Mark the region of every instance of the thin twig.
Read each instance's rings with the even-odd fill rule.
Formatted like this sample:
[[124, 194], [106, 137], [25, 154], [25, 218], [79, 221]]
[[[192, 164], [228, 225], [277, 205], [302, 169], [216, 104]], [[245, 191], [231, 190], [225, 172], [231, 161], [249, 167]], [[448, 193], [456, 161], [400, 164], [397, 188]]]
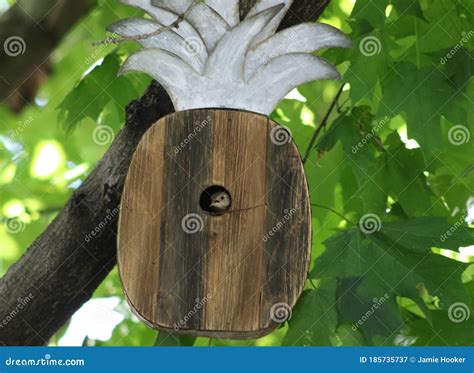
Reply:
[[308, 277], [308, 280], [311, 285], [315, 291], [316, 289], [317, 291], [317, 287], [311, 278]]
[[353, 225], [355, 225], [355, 223], [353, 222], [345, 216], [337, 211], [329, 207], [317, 204], [311, 203], [311, 207], [312, 206], [320, 208], [325, 209], [332, 212], [340, 217], [347, 222]]
[[308, 146], [304, 156], [303, 159], [303, 164], [305, 164], [308, 159], [310, 154], [314, 147], [316, 140], [318, 137], [323, 128], [325, 128], [329, 119], [329, 118], [337, 103], [343, 91], [343, 90], [345, 83], [343, 83], [339, 89], [326, 114], [322, 121], [315, 131]]
[[198, 4], [203, 2], [203, 0], [194, 0], [192, 4], [188, 7], [184, 13], [178, 16], [178, 17], [174, 22], [167, 26], [165, 26], [151, 33], [133, 36], [115, 37], [109, 37], [103, 40], [91, 43], [94, 46], [98, 46], [108, 44], [117, 44], [124, 41], [131, 41], [129, 40], [137, 41], [153, 37], [158, 35], [164, 32], [172, 30], [174, 28], [178, 28], [180, 23], [185, 20]]

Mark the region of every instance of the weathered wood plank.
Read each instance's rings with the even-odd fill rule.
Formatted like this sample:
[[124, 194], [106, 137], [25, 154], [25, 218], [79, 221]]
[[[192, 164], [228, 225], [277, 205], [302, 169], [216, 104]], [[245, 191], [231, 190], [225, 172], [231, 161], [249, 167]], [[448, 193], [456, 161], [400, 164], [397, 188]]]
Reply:
[[[310, 213], [307, 187], [301, 160], [291, 139], [283, 145], [276, 143], [274, 129], [279, 127], [264, 116], [246, 112], [216, 109], [181, 112], [164, 118], [154, 125], [137, 149], [127, 178], [122, 207], [119, 234], [119, 268], [127, 297], [135, 312], [152, 327], [194, 335], [234, 338], [250, 338], [266, 334], [278, 325], [272, 318], [272, 307], [277, 303], [283, 302], [293, 307], [303, 288], [310, 256]], [[199, 204], [201, 193], [213, 184], [224, 187], [232, 197], [231, 208], [219, 215], [208, 214]], [[195, 226], [182, 223], [185, 216], [194, 219]]]
[[258, 238], [263, 236], [263, 227], [261, 223], [265, 216], [265, 206], [266, 130], [269, 121], [266, 117], [237, 111], [217, 111], [213, 123], [213, 162], [212, 183], [223, 186], [229, 191], [233, 201], [230, 211], [211, 220], [210, 233], [211, 237], [205, 272], [207, 294], [212, 295], [206, 306], [205, 330], [224, 330], [247, 331], [254, 331], [259, 329], [262, 250], [262, 242]]

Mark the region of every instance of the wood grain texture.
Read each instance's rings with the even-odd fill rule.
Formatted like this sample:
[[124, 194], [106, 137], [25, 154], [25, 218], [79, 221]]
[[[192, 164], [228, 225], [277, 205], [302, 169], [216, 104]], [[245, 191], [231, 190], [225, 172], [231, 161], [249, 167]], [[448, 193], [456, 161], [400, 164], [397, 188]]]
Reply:
[[[194, 110], [170, 115], [157, 122], [144, 136], [134, 156], [125, 184], [119, 226], [118, 259], [120, 274], [128, 301], [141, 319], [154, 328], [192, 335], [226, 338], [253, 338], [266, 334], [279, 325], [272, 317], [273, 305], [283, 303], [292, 309], [301, 293], [308, 269], [311, 243], [310, 211], [307, 185], [299, 153], [291, 141], [277, 141], [274, 132], [282, 128], [264, 116], [252, 113], [228, 110]], [[233, 199], [230, 210], [220, 215], [211, 215], [202, 210], [199, 204], [201, 193], [212, 184], [225, 187]]]

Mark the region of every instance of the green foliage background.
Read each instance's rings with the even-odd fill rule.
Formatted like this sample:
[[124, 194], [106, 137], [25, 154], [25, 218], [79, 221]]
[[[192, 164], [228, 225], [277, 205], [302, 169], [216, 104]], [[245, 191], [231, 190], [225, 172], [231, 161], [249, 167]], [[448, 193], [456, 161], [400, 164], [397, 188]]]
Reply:
[[[313, 251], [310, 278], [302, 298], [293, 311], [291, 319], [270, 335], [258, 340], [240, 342], [202, 338], [195, 340], [160, 334], [156, 344], [257, 346], [276, 345], [474, 345], [474, 315], [462, 322], [452, 321], [452, 307], [461, 304], [470, 314], [474, 304], [474, 235], [466, 223], [474, 220], [474, 85], [472, 65], [474, 46], [474, 0], [333, 0], [320, 20], [342, 29], [354, 41], [353, 49], [323, 51], [322, 55], [339, 67], [346, 83], [336, 109], [312, 149], [306, 167], [313, 207]], [[115, 78], [121, 62], [136, 46], [129, 44], [122, 46], [91, 47], [91, 42], [103, 37], [105, 26], [121, 18], [141, 15], [136, 11], [110, 0], [101, 0], [99, 6], [71, 32], [54, 53], [54, 73], [42, 88], [36, 101], [19, 116], [0, 106], [0, 214], [5, 224], [0, 225], [0, 275], [4, 274], [48, 224], [108, 148], [109, 140], [100, 145], [92, 140], [97, 126], [107, 126], [115, 135], [124, 123], [124, 109], [127, 103], [141, 95], [151, 79], [139, 73]], [[274, 112], [273, 118], [290, 129], [300, 150], [304, 152], [341, 85], [337, 82], [315, 82], [301, 87]], [[117, 273], [115, 269], [96, 292], [93, 298], [118, 297], [120, 303], [114, 310], [124, 318], [107, 341], [85, 339], [87, 345], [154, 345], [156, 334], [132, 316], [124, 301]], [[359, 221], [366, 221], [368, 214], [381, 222], [373, 234], [359, 227]], [[4, 228], [11, 219], [21, 222], [18, 233]], [[54, 346], [69, 328], [67, 324], [50, 343]]]

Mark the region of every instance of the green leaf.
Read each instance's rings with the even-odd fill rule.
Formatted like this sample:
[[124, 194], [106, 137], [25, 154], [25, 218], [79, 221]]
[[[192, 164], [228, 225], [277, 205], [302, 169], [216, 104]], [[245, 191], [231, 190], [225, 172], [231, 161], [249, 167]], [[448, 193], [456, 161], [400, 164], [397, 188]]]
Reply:
[[[118, 75], [122, 61], [117, 53], [113, 53], [106, 56], [103, 62], [97, 66], [79, 82], [75, 88], [66, 96], [59, 106], [59, 119], [70, 132], [77, 125], [87, 118], [91, 118], [94, 122], [98, 122], [102, 114], [107, 109], [109, 103], [112, 103], [117, 117], [120, 122], [124, 122], [125, 107], [130, 101], [139, 96], [139, 93], [149, 79], [139, 78], [131, 78]], [[117, 126], [123, 123], [115, 123]], [[108, 122], [108, 126], [112, 125]]]
[[384, 224], [382, 231], [387, 238], [408, 250], [419, 253], [424, 253], [432, 247], [448, 249], [456, 251], [461, 247], [466, 247], [474, 244], [474, 229], [469, 228], [464, 221], [464, 217], [455, 221], [449, 222], [446, 218], [430, 217], [427, 216], [407, 221], [400, 221]]
[[353, 198], [361, 201], [363, 209], [379, 213], [384, 213], [387, 207], [387, 181], [383, 172], [384, 160], [379, 155], [384, 152], [384, 147], [378, 133], [386, 122], [385, 118], [374, 121], [374, 117], [370, 112], [370, 108], [363, 106], [356, 106], [352, 111], [350, 115], [345, 115], [339, 118], [336, 123], [338, 126], [335, 131], [342, 144], [344, 151], [344, 178], [353, 176], [356, 183], [348, 181], [343, 183], [343, 187], [345, 191], [351, 190], [346, 201], [350, 202]]
[[379, 278], [369, 275], [362, 278], [355, 278], [343, 279], [339, 281], [337, 290], [338, 296], [337, 303], [338, 301], [339, 322], [343, 322], [350, 323], [353, 332], [362, 332], [365, 336], [367, 340], [374, 344], [383, 345], [392, 345], [395, 333], [403, 328], [405, 325], [400, 313], [400, 308], [397, 303], [397, 298], [394, 292], [387, 292], [385, 285]]
[[385, 34], [378, 32], [372, 32], [360, 35], [353, 40], [354, 46], [351, 50], [347, 51], [347, 57], [350, 61], [350, 66], [347, 72], [344, 76], [345, 79], [351, 86], [350, 96], [354, 104], [358, 103], [361, 99], [372, 100], [374, 96], [376, 87], [379, 80], [384, 78], [390, 70], [389, 66], [392, 61], [389, 51], [393, 48], [393, 43]]
[[347, 324], [343, 324], [338, 327], [336, 331], [337, 337], [340, 342], [340, 345], [345, 346], [363, 346], [367, 344], [364, 337], [359, 330], [354, 330], [352, 326]]
[[70, 129], [75, 125], [87, 117], [96, 120], [104, 108], [111, 98], [107, 93], [106, 89], [116, 78], [120, 65], [120, 61], [117, 55], [111, 54], [104, 59], [102, 64], [96, 67], [78, 83], [78, 84], [64, 99], [59, 108], [59, 116], [61, 121]]
[[408, 150], [400, 141], [398, 134], [395, 134], [396, 142], [387, 147], [387, 152], [384, 156], [384, 168], [382, 172], [384, 179], [388, 181], [385, 185], [385, 189], [392, 199], [396, 200], [406, 215], [412, 217], [430, 215], [444, 215], [448, 213], [441, 197], [436, 195], [427, 181], [427, 177], [424, 173], [427, 168], [423, 155], [420, 149], [416, 149]]
[[[458, 322], [449, 317], [449, 313], [444, 311], [433, 311], [431, 324], [424, 319], [418, 319], [410, 324], [409, 332], [404, 337], [408, 339], [414, 340], [414, 345], [419, 346], [474, 346], [474, 319], [472, 315], [466, 320]], [[455, 305], [459, 310], [464, 309], [462, 312], [471, 312], [467, 305]]]
[[289, 323], [289, 329], [283, 340], [282, 345], [289, 346], [324, 346], [331, 345], [334, 338], [337, 324], [337, 317], [335, 295], [335, 281], [327, 281], [318, 290], [308, 290], [304, 291], [300, 299], [294, 308]]
[[[311, 274], [312, 278], [362, 279], [369, 276], [373, 285], [370, 297], [379, 297], [385, 293], [413, 299], [429, 318], [429, 311], [424, 301], [425, 296], [429, 295], [440, 298], [440, 307], [444, 308], [448, 305], [458, 301], [469, 303], [469, 299], [461, 281], [461, 275], [467, 265], [433, 253], [431, 247], [447, 248], [474, 243], [474, 237], [471, 229], [450, 224], [445, 218], [428, 217], [426, 218], [412, 219], [391, 223], [382, 223], [375, 226], [379, 231], [372, 234], [365, 234], [358, 228], [353, 228], [336, 235], [324, 243], [327, 249], [317, 261]], [[449, 235], [449, 239], [443, 239], [444, 235]]]
[[398, 38], [403, 38], [412, 35], [417, 35], [417, 39], [418, 47], [421, 53], [430, 53], [453, 47], [463, 45], [472, 50], [474, 47], [474, 38], [471, 37], [463, 42], [463, 38], [472, 28], [474, 21], [472, 10], [472, 4], [467, 4], [471, 0], [454, 1], [447, 0], [430, 1], [429, 6], [423, 12], [424, 17], [427, 21], [417, 18], [402, 16], [395, 20], [389, 25], [386, 26], [389, 33]]
[[400, 14], [405, 14], [414, 16], [419, 18], [423, 20], [425, 20], [422, 9], [421, 10], [420, 2], [417, 0], [391, 0], [391, 4], [395, 7]]
[[183, 336], [162, 331], [159, 331], [155, 342], [155, 346], [193, 346], [196, 340], [196, 337]]
[[389, 0], [380, 0], [378, 1], [357, 1], [354, 6], [353, 10], [351, 14], [351, 18], [358, 21], [361, 19], [367, 21], [373, 28], [377, 29], [381, 29], [384, 24], [386, 19], [385, 10], [389, 3]]
[[429, 67], [418, 70], [414, 65], [403, 62], [394, 67], [382, 82], [383, 90], [383, 97], [378, 115], [392, 117], [402, 113], [406, 113], [407, 121], [408, 137], [415, 140], [421, 145], [425, 155], [431, 155], [432, 150], [441, 149], [443, 142], [448, 140], [442, 135], [440, 117], [447, 112], [452, 98], [455, 92], [445, 75], [435, 67]]

